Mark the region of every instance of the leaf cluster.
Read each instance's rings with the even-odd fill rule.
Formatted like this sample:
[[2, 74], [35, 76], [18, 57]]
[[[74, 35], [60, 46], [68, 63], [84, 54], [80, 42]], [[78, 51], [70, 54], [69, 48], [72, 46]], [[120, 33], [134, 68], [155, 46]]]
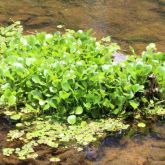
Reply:
[[[4, 38], [5, 47], [1, 43], [0, 70], [0, 101], [1, 107], [7, 107], [15, 112], [20, 112], [25, 106], [29, 113], [35, 116], [42, 114], [48, 113], [63, 121], [67, 119], [70, 124], [74, 124], [78, 120], [82, 118], [101, 118], [109, 116], [118, 116], [127, 117], [137, 112], [145, 114], [141, 107], [149, 105], [149, 100], [163, 99], [165, 91], [165, 53], [155, 52], [155, 45], [151, 44], [147, 47], [146, 51], [142, 53], [141, 57], [133, 55], [127, 56], [125, 61], [116, 61], [113, 56], [120, 49], [118, 45], [106, 39], [98, 41], [91, 35], [90, 31], [85, 32], [81, 31], [66, 30], [64, 34], [57, 32], [53, 34], [42, 33], [38, 33], [34, 35], [25, 35], [21, 34], [21, 30], [16, 31], [15, 28], [20, 25], [17, 23], [8, 27], [0, 29], [0, 39]], [[15, 33], [8, 38], [8, 32], [14, 32]], [[153, 75], [154, 78], [150, 79]]]
[[[18, 127], [14, 130], [11, 130], [8, 134], [8, 141], [12, 141], [17, 140], [21, 141], [22, 146], [15, 146], [12, 148], [4, 148], [2, 153], [6, 156], [10, 156], [12, 154], [16, 154], [20, 160], [21, 159], [34, 158], [38, 157], [36, 147], [40, 145], [46, 145], [52, 148], [62, 148], [73, 147], [80, 151], [84, 149], [82, 148], [90, 143], [95, 142], [98, 138], [102, 138], [105, 136], [105, 132], [115, 132], [127, 129], [129, 125], [124, 124], [118, 119], [112, 119], [89, 121], [88, 122], [84, 121], [76, 125], [72, 125], [60, 124], [62, 123], [52, 121], [51, 119], [45, 120], [41, 119], [38, 119], [34, 121], [30, 122], [18, 123], [16, 126]], [[54, 159], [49, 160], [53, 162]]]

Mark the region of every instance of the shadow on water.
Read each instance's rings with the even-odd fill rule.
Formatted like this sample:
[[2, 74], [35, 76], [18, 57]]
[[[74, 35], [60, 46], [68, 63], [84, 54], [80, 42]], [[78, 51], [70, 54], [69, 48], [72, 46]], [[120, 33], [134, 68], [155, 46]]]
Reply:
[[13, 20], [21, 20], [26, 29], [32, 31], [42, 31], [53, 32], [57, 30], [57, 25], [62, 24], [67, 28], [78, 29], [87, 29], [91, 28], [94, 29], [95, 35], [98, 39], [103, 36], [111, 35], [114, 41], [120, 43], [124, 49], [128, 50], [129, 46], [127, 45], [132, 45], [137, 51], [142, 51], [147, 44], [154, 41], [157, 45], [159, 50], [165, 51], [165, 29], [164, 31], [165, 23], [165, 0], [98, 0], [45, 0], [15, 0], [13, 4], [13, 0], [6, 0], [4, 1], [0, 0], [0, 24], [8, 24], [10, 18]]

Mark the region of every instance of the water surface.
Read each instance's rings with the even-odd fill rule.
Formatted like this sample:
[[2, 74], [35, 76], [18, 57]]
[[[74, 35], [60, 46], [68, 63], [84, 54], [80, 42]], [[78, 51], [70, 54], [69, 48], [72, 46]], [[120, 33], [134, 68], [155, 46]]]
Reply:
[[57, 30], [57, 25], [62, 24], [67, 28], [78, 29], [87, 29], [91, 28], [94, 29], [95, 35], [98, 39], [103, 36], [111, 35], [113, 40], [118, 42], [123, 48], [128, 50], [128, 44], [134, 47], [139, 51], [143, 50], [146, 45], [151, 42], [155, 42], [159, 50], [165, 51], [165, 0], [4, 0], [6, 1], [0, 0], [0, 24], [8, 24], [10, 18], [13, 20], [21, 20], [26, 29], [32, 31], [44, 31], [53, 32]]
[[36, 160], [32, 159], [26, 160], [19, 160], [13, 155], [8, 158], [2, 155], [1, 149], [6, 146], [13, 147], [11, 146], [20, 145], [20, 142], [16, 141], [13, 143], [6, 141], [7, 132], [12, 128], [6, 119], [0, 117], [0, 165], [54, 165], [55, 163], [50, 163], [49, 159], [53, 156], [58, 156], [61, 160], [61, 162], [55, 164], [60, 165], [165, 165], [165, 120], [160, 121], [153, 125], [149, 128], [140, 129], [136, 131], [137, 132], [132, 134], [132, 128], [128, 133], [122, 134], [117, 134], [109, 136], [102, 140], [98, 146], [90, 145], [85, 147], [83, 151], [78, 152], [74, 149], [70, 148], [66, 149], [51, 149], [45, 145], [39, 146], [36, 150], [39, 156]]
[[[27, 33], [37, 31], [41, 31], [54, 32], [58, 30], [56, 26], [60, 24], [65, 25], [65, 28], [77, 29], [81, 29], [85, 30], [90, 28], [94, 29], [94, 35], [98, 38], [109, 35], [111, 35], [113, 40], [119, 43], [125, 50], [129, 50], [129, 45], [133, 46], [138, 51], [142, 51], [147, 44], [154, 41], [160, 51], [165, 51], [165, 0], [4, 0], [0, 0], [0, 24], [5, 25], [11, 23], [10, 19], [15, 20], [21, 20]], [[48, 161], [50, 156], [59, 156], [63, 162], [58, 164], [66, 165], [64, 164], [71, 165], [165, 165], [165, 123], [160, 122], [150, 131], [144, 136], [139, 133], [135, 134], [132, 138], [122, 137], [108, 137], [103, 141], [99, 147], [88, 147], [84, 149], [84, 151], [79, 153], [72, 149], [69, 149], [65, 151], [51, 150], [42, 145], [38, 150], [40, 157], [36, 160], [20, 161], [13, 157], [9, 159], [3, 156], [0, 151], [0, 165], [9, 164], [30, 165], [45, 165], [52, 164]], [[7, 145], [6, 136], [10, 127], [5, 121], [0, 120], [0, 149]]]

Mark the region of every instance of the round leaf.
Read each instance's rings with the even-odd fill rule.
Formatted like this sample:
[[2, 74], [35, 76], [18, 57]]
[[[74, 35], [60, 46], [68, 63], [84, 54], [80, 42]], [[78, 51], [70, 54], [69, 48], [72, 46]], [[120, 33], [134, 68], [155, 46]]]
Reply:
[[83, 113], [83, 108], [80, 106], [79, 105], [76, 109], [75, 113], [78, 115]]
[[138, 127], [144, 128], [145, 126], [146, 128], [146, 124], [144, 123], [138, 123]]
[[75, 124], [76, 122], [76, 116], [74, 115], [70, 115], [67, 119], [68, 123], [71, 124]]

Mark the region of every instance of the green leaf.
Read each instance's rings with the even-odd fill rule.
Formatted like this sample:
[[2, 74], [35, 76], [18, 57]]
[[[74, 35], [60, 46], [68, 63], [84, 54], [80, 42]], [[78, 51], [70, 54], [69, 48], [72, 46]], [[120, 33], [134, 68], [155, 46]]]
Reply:
[[138, 127], [144, 128], [145, 126], [146, 128], [146, 124], [141, 122], [142, 123], [138, 123]]
[[79, 115], [83, 113], [83, 108], [80, 106], [78, 106], [75, 111], [75, 114]]
[[63, 99], [67, 99], [70, 95], [70, 94], [64, 91], [60, 91], [59, 94], [60, 98]]
[[26, 65], [29, 66], [33, 64], [36, 60], [35, 58], [26, 58]]
[[39, 105], [43, 106], [44, 104], [45, 106], [45, 101], [43, 100], [39, 100]]
[[121, 113], [121, 109], [119, 108], [117, 108], [113, 110], [113, 113], [116, 115]]
[[132, 100], [130, 101], [129, 102], [131, 106], [132, 106], [134, 110], [138, 108], [139, 104], [137, 101]]
[[34, 98], [38, 100], [42, 99], [42, 95], [41, 91], [40, 91], [36, 89], [36, 90], [31, 91], [31, 93], [33, 97]]
[[70, 115], [67, 119], [68, 123], [72, 125], [76, 123], [76, 116], [74, 115]]
[[11, 116], [9, 117], [13, 120], [18, 120], [22, 117], [21, 116], [19, 113]]
[[32, 87], [32, 82], [28, 80], [26, 83], [27, 87]]
[[86, 110], [90, 110], [91, 106], [91, 104], [89, 102], [87, 103], [82, 104], [88, 109]]
[[16, 96], [12, 95], [11, 96], [10, 95], [8, 99], [9, 101], [10, 106], [11, 105], [15, 105], [16, 103]]
[[3, 148], [3, 155], [8, 156], [10, 156], [12, 154], [14, 154], [12, 153], [16, 150], [13, 148]]
[[136, 85], [132, 86], [134, 93], [139, 92], [143, 92], [144, 88], [144, 86], [143, 85], [135, 84]]
[[57, 104], [58, 105], [56, 100], [54, 99], [49, 99], [48, 102], [51, 107], [56, 108], [57, 108]]
[[39, 76], [36, 75], [32, 76], [33, 83], [34, 82], [39, 84], [43, 84], [42, 83], [40, 79]]
[[50, 107], [51, 106], [47, 103], [46, 103], [43, 108], [43, 110], [48, 110]]
[[59, 162], [60, 160], [60, 158], [56, 157], [51, 157], [50, 160], [52, 162]]
[[63, 90], [68, 91], [69, 91], [70, 87], [71, 88], [69, 83], [67, 82], [69, 81], [62, 81], [61, 84]]

